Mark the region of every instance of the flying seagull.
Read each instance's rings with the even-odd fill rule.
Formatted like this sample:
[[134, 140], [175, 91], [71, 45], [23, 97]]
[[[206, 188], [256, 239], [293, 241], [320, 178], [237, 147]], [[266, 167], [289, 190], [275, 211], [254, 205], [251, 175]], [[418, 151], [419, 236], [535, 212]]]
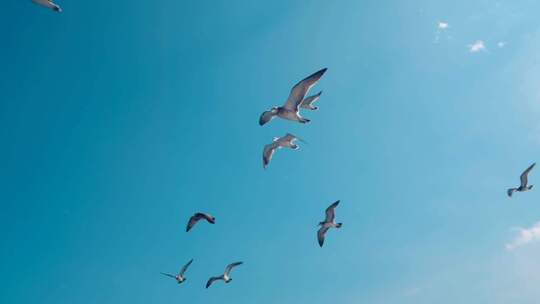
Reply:
[[286, 135], [280, 138], [276, 137], [274, 138], [272, 143], [265, 145], [263, 152], [263, 167], [266, 168], [269, 164], [276, 150], [283, 148], [288, 148], [296, 150], [300, 147], [294, 143], [297, 140], [303, 141], [294, 135], [287, 133]]
[[51, 9], [56, 12], [62, 12], [62, 10], [59, 5], [56, 4], [49, 0], [32, 0], [33, 2], [37, 4]]
[[534, 185], [528, 185], [528, 175], [535, 165], [535, 163], [531, 165], [521, 174], [520, 179], [520, 186], [516, 188], [511, 188], [507, 190], [507, 194], [510, 198], [514, 192], [524, 192], [532, 189]]
[[233, 268], [242, 264], [244, 263], [242, 262], [236, 262], [228, 265], [225, 270], [224, 274], [216, 277], [212, 277], [207, 281], [206, 288], [209, 288], [214, 282], [218, 280], [222, 280], [226, 283], [228, 283], [233, 280], [232, 279], [230, 276], [230, 273]]
[[184, 275], [184, 274], [193, 261], [193, 259], [192, 259], [186, 264], [185, 264], [177, 275], [175, 275], [167, 273], [160, 273], [162, 274], [169, 277], [174, 278], [177, 282], [179, 284], [183, 283], [187, 279]]
[[322, 91], [320, 91], [320, 92], [314, 95], [308, 97], [303, 100], [300, 106], [302, 108], [312, 110], [318, 110], [318, 108], [317, 106], [313, 106], [313, 102], [314, 104], [320, 97], [322, 93]]
[[215, 217], [209, 214], [205, 213], [195, 213], [189, 220], [186, 228], [186, 232], [189, 232], [193, 227], [199, 220], [204, 219], [208, 222], [212, 224], [215, 224]]
[[274, 107], [268, 111], [263, 112], [259, 119], [259, 123], [261, 126], [267, 123], [277, 116], [277, 117], [302, 123], [308, 123], [310, 120], [300, 116], [299, 109], [304, 100], [305, 97], [309, 90], [316, 84], [326, 71], [327, 67], [318, 71], [302, 80], [292, 88], [288, 98], [284, 105], [280, 107]]
[[335, 209], [338, 205], [341, 202], [338, 200], [327, 208], [325, 212], [326, 216], [324, 221], [319, 223], [320, 228], [317, 233], [318, 241], [319, 245], [322, 247], [324, 243], [325, 238], [327, 231], [331, 228], [340, 228], [342, 227], [342, 223], [336, 223], [335, 220]]

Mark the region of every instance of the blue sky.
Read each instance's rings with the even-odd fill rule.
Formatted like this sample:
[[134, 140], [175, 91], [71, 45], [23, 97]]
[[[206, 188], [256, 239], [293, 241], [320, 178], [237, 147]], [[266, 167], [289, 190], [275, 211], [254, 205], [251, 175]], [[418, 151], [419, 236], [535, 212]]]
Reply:
[[[520, 172], [537, 159], [540, 146], [540, 82], [538, 1], [391, 1], [263, 1], [60, 1], [62, 15], [21, 0], [4, 2], [0, 17], [4, 35], [0, 50], [0, 180], [1, 190], [0, 303], [166, 303], [186, 301], [193, 303], [389, 303], [443, 303], [536, 304], [540, 295], [539, 229], [535, 226], [540, 220], [539, 190], [506, 198], [506, 188], [518, 185]], [[329, 70], [315, 89], [324, 91], [317, 112], [303, 113], [313, 121], [307, 126], [279, 120], [259, 128], [259, 113], [284, 101], [292, 84], [324, 66]], [[289, 131], [309, 141], [297, 151], [279, 150], [267, 171], [261, 169], [262, 146]], [[336, 217], [345, 224], [340, 231], [330, 231], [324, 249], [317, 246], [315, 233], [326, 206], [341, 198]], [[234, 282], [203, 289], [208, 277], [221, 273], [226, 264], [240, 260], [246, 263], [233, 271]], [[208, 211], [217, 217], [216, 225], [200, 225], [188, 234], [184, 232], [186, 221], [196, 211]], [[194, 262], [182, 287], [159, 275], [160, 271], [174, 272], [192, 257]], [[540, 180], [540, 173], [532, 171], [531, 184]], [[473, 53], [470, 46], [479, 43], [484, 47]]]

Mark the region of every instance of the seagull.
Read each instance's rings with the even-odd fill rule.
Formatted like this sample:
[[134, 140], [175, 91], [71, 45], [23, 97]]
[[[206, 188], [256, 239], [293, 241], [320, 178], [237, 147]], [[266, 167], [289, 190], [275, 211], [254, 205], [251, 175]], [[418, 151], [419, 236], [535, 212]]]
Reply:
[[318, 110], [318, 108], [319, 107], [311, 105], [314, 103], [319, 99], [322, 93], [322, 91], [320, 91], [320, 92], [314, 95], [308, 97], [303, 100], [300, 106], [302, 108], [310, 110]]
[[192, 259], [186, 264], [185, 264], [177, 275], [175, 275], [167, 273], [160, 273], [162, 274], [169, 277], [174, 278], [177, 282], [179, 284], [184, 283], [182, 282], [186, 281], [186, 276], [185, 278], [184, 274], [193, 261], [193, 259]]
[[223, 275], [215, 277], [212, 277], [207, 281], [206, 288], [209, 288], [213, 283], [214, 282], [218, 280], [222, 280], [226, 283], [228, 283], [233, 280], [232, 279], [229, 275], [231, 271], [233, 268], [242, 264], [244, 263], [242, 262], [234, 262], [236, 263], [232, 263], [227, 266]]
[[267, 123], [277, 116], [284, 119], [295, 121], [302, 123], [307, 123], [311, 120], [301, 117], [299, 114], [299, 109], [304, 100], [305, 97], [309, 90], [316, 84], [326, 71], [327, 67], [318, 71], [302, 80], [292, 88], [288, 98], [284, 105], [280, 107], [274, 107], [268, 111], [263, 112], [259, 119], [259, 123], [261, 126]]
[[189, 220], [189, 221], [186, 228], [186, 232], [189, 232], [193, 227], [199, 220], [204, 219], [210, 223], [213, 224], [215, 224], [215, 217], [209, 214], [205, 213], [195, 213]]
[[341, 202], [338, 200], [328, 207], [325, 212], [326, 213], [326, 217], [324, 221], [319, 223], [320, 228], [317, 233], [318, 241], [318, 242], [321, 248], [322, 247], [324, 243], [326, 232], [331, 228], [340, 228], [342, 227], [342, 223], [336, 223], [335, 220], [335, 209], [338, 205]]
[[274, 136], [273, 142], [269, 144], [265, 145], [263, 152], [263, 167], [266, 168], [269, 164], [276, 150], [283, 148], [289, 148], [293, 150], [298, 150], [299, 146], [293, 142], [297, 140], [303, 141], [294, 135], [287, 133], [286, 135], [280, 138]]
[[533, 187], [533, 185], [528, 185], [528, 175], [535, 165], [535, 163], [531, 165], [521, 174], [520, 179], [521, 183], [519, 187], [515, 188], [511, 188], [507, 190], [507, 194], [510, 198], [514, 192], [523, 192], [531, 190]]
[[33, 2], [37, 4], [51, 9], [56, 12], [62, 12], [62, 10], [59, 5], [56, 4], [49, 0], [32, 0]]

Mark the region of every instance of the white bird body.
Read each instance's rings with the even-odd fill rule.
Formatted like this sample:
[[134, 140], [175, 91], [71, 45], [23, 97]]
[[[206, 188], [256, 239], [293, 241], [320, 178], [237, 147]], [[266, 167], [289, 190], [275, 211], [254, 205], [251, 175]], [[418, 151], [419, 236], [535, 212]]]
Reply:
[[267, 123], [276, 117], [288, 120], [295, 121], [302, 123], [308, 123], [310, 120], [303, 117], [299, 114], [299, 110], [302, 104], [306, 101], [304, 108], [312, 109], [316, 108], [310, 105], [314, 102], [319, 98], [317, 95], [311, 96], [305, 99], [306, 96], [310, 89], [316, 84], [326, 71], [328, 69], [324, 68], [303, 79], [292, 88], [288, 98], [284, 105], [279, 107], [274, 107], [267, 111], [263, 112], [259, 119], [259, 123], [261, 126]]
[[31, 0], [35, 3], [42, 6], [53, 10], [54, 11], [58, 12], [62, 12], [62, 10], [60, 7], [60, 6], [49, 0]]

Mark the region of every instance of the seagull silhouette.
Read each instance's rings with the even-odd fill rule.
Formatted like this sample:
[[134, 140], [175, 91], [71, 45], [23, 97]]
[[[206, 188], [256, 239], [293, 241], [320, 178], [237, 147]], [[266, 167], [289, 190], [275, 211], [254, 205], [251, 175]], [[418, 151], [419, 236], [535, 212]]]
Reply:
[[276, 137], [274, 138], [272, 143], [265, 145], [263, 152], [263, 168], [266, 168], [269, 164], [273, 156], [276, 151], [282, 148], [289, 148], [293, 150], [296, 150], [300, 147], [294, 143], [297, 140], [303, 141], [303, 140], [289, 133], [286, 134], [286, 135], [280, 138]]
[[528, 176], [531, 171], [534, 167], [536, 163], [534, 163], [531, 165], [521, 174], [520, 179], [520, 186], [516, 188], [511, 188], [507, 190], [507, 194], [510, 198], [514, 192], [523, 192], [531, 190], [533, 187], [533, 185], [528, 185]]
[[[307, 123], [311, 120], [302, 117], [299, 113], [299, 109], [304, 100], [305, 97], [309, 90], [316, 84], [326, 71], [327, 67], [316, 72], [302, 80], [292, 88], [288, 98], [284, 105], [279, 107], [274, 107], [267, 111], [263, 112], [259, 119], [259, 123], [261, 126], [267, 123], [276, 117], [288, 120], [296, 121], [302, 123]], [[316, 95], [308, 98], [315, 98], [315, 100], [307, 101], [306, 104], [312, 103], [319, 97]], [[306, 106], [310, 108], [312, 107]]]
[[236, 262], [229, 264], [226, 268], [224, 274], [220, 275], [221, 276], [212, 277], [207, 281], [206, 288], [209, 288], [214, 282], [218, 280], [222, 280], [226, 283], [230, 283], [232, 280], [231, 276], [230, 278], [230, 273], [233, 268], [242, 264], [244, 263], [242, 262]]
[[177, 275], [175, 275], [167, 273], [160, 273], [162, 274], [169, 277], [174, 278], [177, 282], [179, 284], [183, 283], [186, 279], [186, 278], [184, 275], [184, 274], [193, 261], [193, 259], [192, 259], [186, 264], [185, 264]]
[[212, 224], [215, 224], [215, 217], [209, 214], [205, 213], [195, 213], [189, 220], [186, 228], [186, 232], [189, 232], [193, 227], [199, 220], [204, 219], [208, 222]]
[[323, 246], [325, 239], [326, 234], [329, 229], [332, 228], [340, 228], [342, 227], [342, 223], [336, 223], [335, 220], [335, 208], [339, 205], [340, 201], [338, 200], [328, 207], [325, 212], [326, 215], [325, 220], [319, 223], [320, 228], [317, 233], [318, 242], [321, 248]]

